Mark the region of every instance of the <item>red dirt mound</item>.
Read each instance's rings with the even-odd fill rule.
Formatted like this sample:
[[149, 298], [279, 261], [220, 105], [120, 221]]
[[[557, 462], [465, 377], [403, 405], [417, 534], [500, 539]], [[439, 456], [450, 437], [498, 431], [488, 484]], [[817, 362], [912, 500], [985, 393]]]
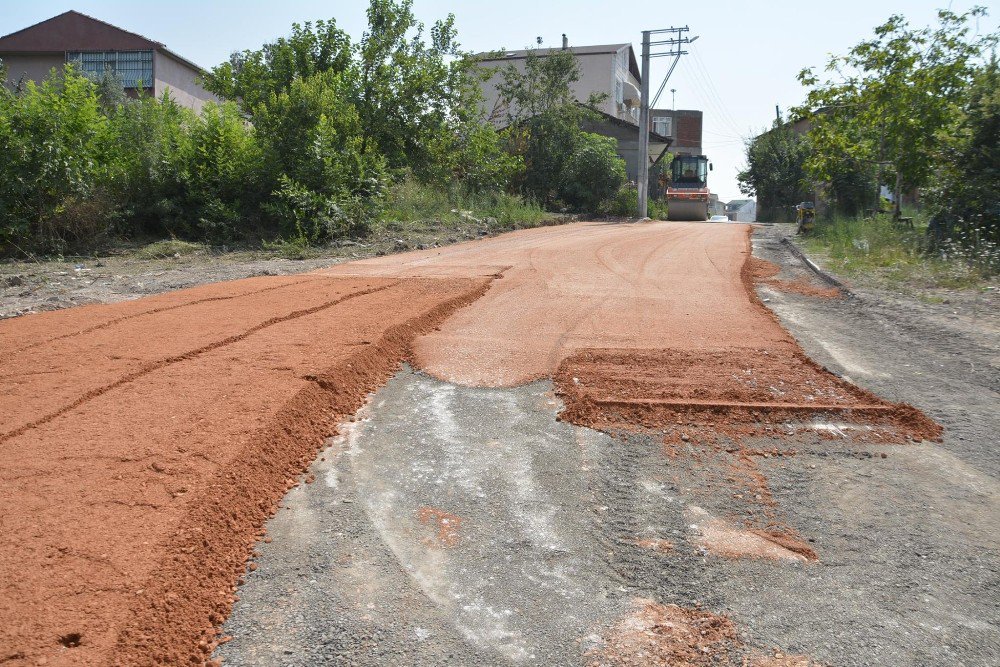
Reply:
[[412, 340], [485, 292], [489, 279], [395, 279], [303, 276], [240, 281], [114, 306], [85, 307], [0, 322], [5, 351], [0, 368], [0, 441], [5, 461], [0, 478], [0, 661], [7, 665], [188, 665], [206, 661], [265, 520], [340, 420], [349, 415], [409, 357]]
[[563, 361], [555, 377], [556, 388], [566, 406], [560, 417], [568, 422], [600, 428], [664, 428], [682, 424], [705, 425], [712, 437], [738, 438], [759, 432], [764, 425], [788, 421], [802, 421], [817, 415], [835, 414], [840, 418], [877, 427], [861, 437], [883, 442], [900, 442], [909, 437], [915, 440], [940, 438], [942, 428], [910, 405], [890, 403], [821, 369], [798, 350], [776, 347], [768, 349], [697, 352], [677, 350], [632, 350], [594, 349], [578, 351]]

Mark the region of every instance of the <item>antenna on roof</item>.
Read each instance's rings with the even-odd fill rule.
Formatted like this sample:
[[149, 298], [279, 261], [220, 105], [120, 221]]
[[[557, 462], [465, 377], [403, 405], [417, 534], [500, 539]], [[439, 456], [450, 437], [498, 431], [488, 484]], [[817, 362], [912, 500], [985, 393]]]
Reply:
[[537, 45], [541, 45], [543, 43], [543, 39], [541, 36], [537, 36], [536, 39], [536, 43]]

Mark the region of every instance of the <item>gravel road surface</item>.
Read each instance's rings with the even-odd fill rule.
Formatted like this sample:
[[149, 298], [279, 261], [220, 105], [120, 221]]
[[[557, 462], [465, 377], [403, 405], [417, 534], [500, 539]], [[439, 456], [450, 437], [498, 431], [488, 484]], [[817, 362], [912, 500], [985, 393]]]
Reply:
[[[579, 223], [344, 264], [295, 276], [268, 276], [198, 287], [123, 303], [90, 306], [0, 320], [0, 611], [0, 663], [14, 665], [196, 664], [217, 659], [244, 665], [797, 665], [994, 665], [1000, 650], [1000, 530], [998, 350], [994, 316], [941, 321], [870, 290], [848, 299], [831, 293], [778, 241], [789, 232], [780, 226], [756, 229], [752, 251], [781, 271], [753, 289], [747, 225]], [[945, 428], [939, 443], [906, 440], [929, 431], [924, 413]]]

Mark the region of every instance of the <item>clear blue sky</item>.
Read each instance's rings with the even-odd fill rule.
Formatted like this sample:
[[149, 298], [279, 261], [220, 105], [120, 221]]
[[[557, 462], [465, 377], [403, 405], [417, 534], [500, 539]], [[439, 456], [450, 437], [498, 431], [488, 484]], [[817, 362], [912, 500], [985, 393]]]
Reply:
[[[981, 26], [982, 33], [997, 29], [1000, 7], [988, 0], [977, 3], [960, 0], [844, 0], [821, 3], [785, 0], [753, 2], [735, 0], [647, 1], [582, 0], [572, 1], [506, 0], [498, 1], [414, 0], [415, 12], [425, 23], [454, 12], [462, 47], [474, 51], [531, 46], [540, 35], [546, 45], [559, 45], [561, 33], [567, 33], [572, 45], [631, 42], [638, 51], [642, 30], [688, 24], [699, 39], [678, 66], [668, 88], [676, 88], [676, 107], [700, 109], [705, 113], [705, 151], [715, 163], [711, 186], [724, 200], [740, 197], [734, 176], [743, 163], [743, 138], [771, 124], [777, 103], [783, 110], [801, 101], [802, 91], [794, 76], [804, 66], [822, 66], [830, 53], [841, 53], [871, 33], [871, 29], [894, 13], [902, 13], [921, 26], [933, 20], [936, 8], [949, 5], [957, 12], [979, 3], [992, 7], [991, 15]], [[206, 68], [225, 60], [231, 51], [259, 47], [262, 43], [286, 33], [292, 22], [331, 17], [356, 38], [364, 30], [366, 0], [288, 0], [267, 2], [223, 0], [153, 2], [146, 0], [0, 0], [0, 36], [73, 8], [155, 40]], [[654, 59], [651, 81], [656, 88], [666, 70], [665, 59]], [[670, 106], [669, 90], [660, 101], [662, 106]]]

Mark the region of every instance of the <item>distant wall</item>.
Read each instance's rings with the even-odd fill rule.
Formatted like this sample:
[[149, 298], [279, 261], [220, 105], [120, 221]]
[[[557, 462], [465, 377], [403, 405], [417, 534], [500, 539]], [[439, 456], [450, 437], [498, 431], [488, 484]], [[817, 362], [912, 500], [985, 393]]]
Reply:
[[179, 104], [193, 109], [199, 112], [208, 101], [218, 102], [219, 98], [203, 88], [197, 80], [199, 73], [186, 64], [160, 51], [155, 51], [154, 56], [154, 95], [159, 98], [168, 88], [171, 97]]
[[[616, 53], [600, 53], [598, 54], [575, 54], [580, 72], [580, 79], [571, 86], [574, 97], [579, 101], [584, 102], [594, 93], [604, 94], [607, 98], [596, 108], [608, 114], [634, 123], [635, 121], [627, 111], [620, 110], [615, 100]], [[488, 79], [482, 83], [483, 107], [486, 116], [492, 116], [496, 125], [502, 126], [508, 114], [508, 109], [499, 94], [498, 87], [503, 82], [503, 71], [511, 65], [519, 72], [523, 73], [526, 68], [526, 59], [522, 57], [483, 62], [479, 67], [491, 73]], [[626, 80], [637, 90], [639, 82], [629, 73]], [[625, 96], [632, 96], [630, 91]]]
[[757, 207], [755, 201], [751, 200], [735, 211], [735, 221], [740, 222], [757, 222]]
[[65, 64], [65, 53], [42, 53], [40, 54], [12, 55], [0, 54], [0, 59], [8, 69], [7, 84], [16, 84], [22, 77], [39, 83], [47, 78], [52, 68], [62, 69]]

